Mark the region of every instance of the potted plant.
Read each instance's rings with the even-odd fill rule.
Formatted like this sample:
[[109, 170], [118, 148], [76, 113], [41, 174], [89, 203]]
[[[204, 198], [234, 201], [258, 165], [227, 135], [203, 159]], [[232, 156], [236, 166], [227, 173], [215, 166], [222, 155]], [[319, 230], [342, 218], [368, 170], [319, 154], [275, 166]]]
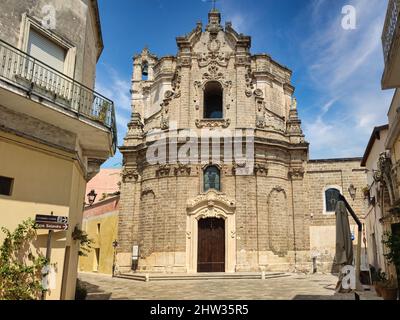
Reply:
[[383, 281], [381, 288], [380, 287], [381, 294], [384, 300], [397, 300], [397, 291], [398, 293], [397, 285], [397, 281], [392, 277], [384, 282]]
[[388, 250], [388, 252], [384, 255], [387, 260], [388, 264], [393, 264], [395, 268], [397, 276], [397, 284], [393, 276], [388, 280], [390, 281], [385, 282], [384, 289], [382, 292], [382, 296], [385, 297], [383, 291], [387, 290], [388, 297], [396, 296], [394, 300], [397, 300], [397, 292], [399, 287], [400, 277], [400, 235], [392, 233], [386, 232], [384, 236], [382, 241]]
[[383, 285], [387, 280], [386, 274], [380, 269], [377, 272], [376, 269], [373, 267], [371, 267], [371, 273], [372, 283], [374, 286], [377, 296], [380, 297], [382, 296], [382, 289]]

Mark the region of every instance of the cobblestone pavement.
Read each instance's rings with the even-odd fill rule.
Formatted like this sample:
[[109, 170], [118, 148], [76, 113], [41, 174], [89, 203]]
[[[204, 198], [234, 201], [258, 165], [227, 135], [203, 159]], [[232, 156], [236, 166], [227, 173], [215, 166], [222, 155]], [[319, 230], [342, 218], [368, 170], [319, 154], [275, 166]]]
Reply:
[[232, 280], [184, 280], [145, 282], [116, 278], [107, 275], [103, 275], [87, 273], [80, 273], [79, 277], [87, 287], [88, 291], [88, 300], [128, 299], [143, 300], [223, 300], [221, 299], [234, 300], [238, 299], [247, 300], [288, 300], [354, 300], [354, 294], [344, 295], [334, 295], [334, 289], [338, 278], [329, 274], [316, 274], [312, 275], [296, 274], [289, 274], [285, 277], [261, 280], [248, 280], [244, 279]]

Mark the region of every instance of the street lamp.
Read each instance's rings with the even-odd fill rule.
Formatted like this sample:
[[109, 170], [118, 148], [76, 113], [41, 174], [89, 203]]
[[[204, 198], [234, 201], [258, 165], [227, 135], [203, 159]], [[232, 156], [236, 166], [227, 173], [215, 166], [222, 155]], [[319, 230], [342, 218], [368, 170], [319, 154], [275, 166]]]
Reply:
[[350, 196], [354, 202], [356, 196], [356, 192], [357, 188], [355, 188], [353, 184], [350, 184], [349, 189], [348, 187], [348, 191], [350, 195]]
[[97, 196], [97, 194], [93, 188], [90, 192], [90, 193], [87, 194], [88, 200], [90, 206], [93, 205], [94, 202]]
[[112, 277], [114, 277], [115, 273], [115, 262], [116, 254], [116, 250], [118, 246], [118, 241], [116, 240], [114, 240], [112, 244], [112, 245], [114, 249], [113, 259], [112, 272]]

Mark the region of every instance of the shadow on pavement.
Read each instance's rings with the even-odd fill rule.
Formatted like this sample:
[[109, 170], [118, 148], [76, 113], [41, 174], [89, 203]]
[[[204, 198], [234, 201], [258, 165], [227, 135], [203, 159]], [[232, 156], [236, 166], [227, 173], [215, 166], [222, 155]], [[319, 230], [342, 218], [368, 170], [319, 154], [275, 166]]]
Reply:
[[110, 300], [112, 294], [99, 289], [99, 286], [92, 284], [86, 281], [81, 280], [82, 285], [87, 289], [87, 295], [86, 300]]

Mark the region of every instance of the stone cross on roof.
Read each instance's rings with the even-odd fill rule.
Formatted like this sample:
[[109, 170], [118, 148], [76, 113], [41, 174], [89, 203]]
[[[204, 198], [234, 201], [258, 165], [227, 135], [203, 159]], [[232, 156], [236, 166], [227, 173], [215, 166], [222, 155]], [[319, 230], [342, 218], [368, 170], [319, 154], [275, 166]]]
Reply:
[[216, 2], [220, 0], [208, 0], [208, 2], [211, 2], [213, 6], [212, 9], [212, 11], [216, 11], [217, 10], [216, 7]]

